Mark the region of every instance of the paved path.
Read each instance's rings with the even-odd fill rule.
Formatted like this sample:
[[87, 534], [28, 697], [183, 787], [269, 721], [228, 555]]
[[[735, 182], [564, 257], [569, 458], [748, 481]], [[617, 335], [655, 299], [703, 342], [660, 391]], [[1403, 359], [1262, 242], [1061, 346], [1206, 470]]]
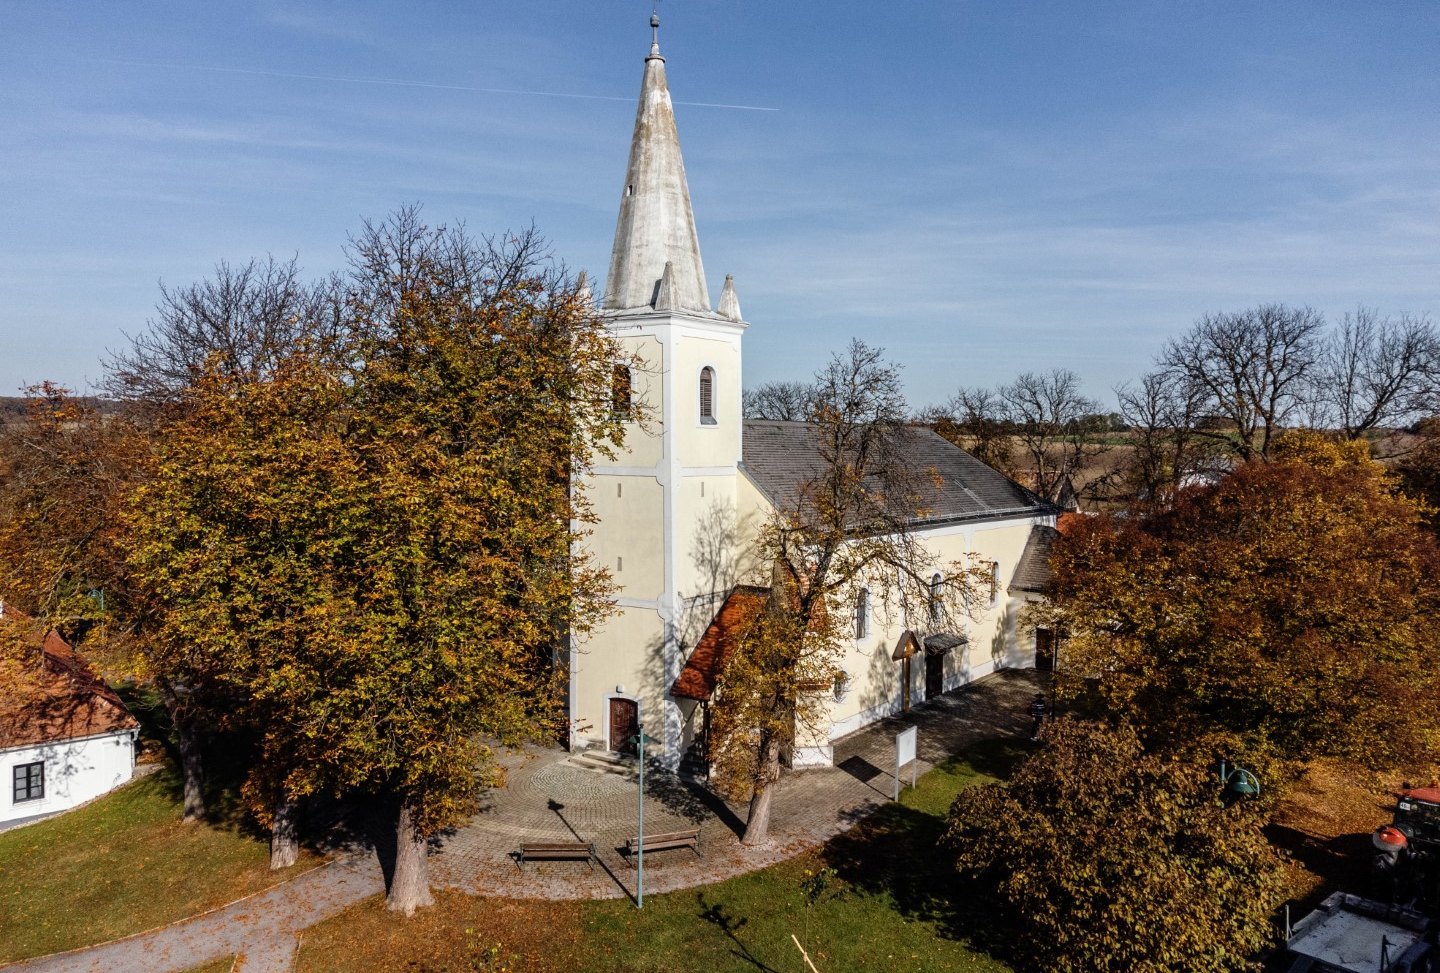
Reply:
[[187, 970], [229, 955], [246, 954], [239, 968], [246, 973], [283, 973], [291, 968], [297, 933], [365, 898], [383, 891], [383, 880], [372, 856], [351, 856], [306, 872], [289, 882], [186, 921], [96, 947], [41, 958], [6, 968], [14, 973], [168, 973]]
[[[835, 766], [794, 771], [782, 777], [773, 800], [770, 847], [752, 850], [739, 844], [746, 808], [726, 805], [702, 787], [671, 775], [647, 773], [646, 832], [651, 833], [700, 827], [702, 859], [685, 849], [646, 855], [646, 892], [664, 892], [707, 884], [793, 857], [849, 828], [893, 795], [894, 733], [905, 726], [918, 725], [919, 774], [975, 740], [1028, 731], [1028, 706], [1037, 684], [1033, 672], [1006, 672], [976, 682], [905, 714], [872, 725], [835, 743]], [[635, 834], [638, 793], [633, 780], [571, 766], [563, 752], [534, 750], [510, 762], [508, 786], [492, 795], [490, 808], [448, 839], [432, 865], [434, 881], [473, 893], [513, 898], [588, 899], [634, 896], [636, 871], [622, 853], [627, 838]], [[593, 873], [584, 862], [538, 862], [519, 868], [511, 854], [525, 841], [594, 841], [601, 861]]]
[[[973, 742], [1028, 730], [1027, 707], [1038, 681], [1032, 672], [1002, 672], [929, 702], [911, 713], [887, 719], [835, 743], [835, 766], [787, 773], [776, 787], [769, 847], [749, 850], [738, 843], [745, 809], [727, 806], [701, 787], [668, 774], [647, 774], [646, 832], [700, 827], [703, 859], [683, 850], [646, 855], [646, 892], [657, 893], [707, 884], [772, 864], [824, 843], [890, 799], [893, 789], [894, 732], [908, 725], [918, 725], [919, 773]], [[431, 863], [434, 883], [494, 897], [564, 899], [614, 898], [633, 895], [635, 873], [619, 850], [634, 831], [638, 792], [633, 780], [573, 767], [561, 751], [536, 749], [508, 758], [509, 783], [491, 795], [487, 809], [446, 840]], [[373, 855], [352, 855], [310, 871], [285, 884], [177, 924], [96, 947], [41, 958], [6, 968], [11, 973], [177, 973], [226, 956], [243, 954], [243, 973], [283, 973], [291, 969], [297, 933], [384, 889], [381, 873]], [[526, 840], [578, 840], [596, 843], [601, 866], [593, 872], [582, 862], [544, 862], [518, 867], [511, 854]]]

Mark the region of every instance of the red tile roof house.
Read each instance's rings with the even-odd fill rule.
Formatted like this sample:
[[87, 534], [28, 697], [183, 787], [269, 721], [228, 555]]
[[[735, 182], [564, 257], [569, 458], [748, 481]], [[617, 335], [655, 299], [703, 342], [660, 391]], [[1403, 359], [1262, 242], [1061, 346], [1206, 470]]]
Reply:
[[[69, 809], [101, 795], [131, 779], [134, 771], [138, 723], [114, 692], [103, 684], [88, 664], [57, 632], [50, 631], [39, 641], [40, 666], [18, 699], [0, 700], [0, 829]], [[2, 606], [0, 613], [17, 614]]]

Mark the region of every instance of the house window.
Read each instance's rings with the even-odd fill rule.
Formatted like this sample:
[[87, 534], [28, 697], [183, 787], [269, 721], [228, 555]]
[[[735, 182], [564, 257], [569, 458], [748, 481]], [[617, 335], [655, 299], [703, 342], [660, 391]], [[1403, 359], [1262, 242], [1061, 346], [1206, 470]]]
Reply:
[[714, 409], [714, 369], [706, 365], [700, 373], [699, 397], [700, 422], [708, 426], [716, 424]]
[[941, 597], [943, 582], [941, 574], [937, 573], [932, 576], [930, 584], [929, 613], [931, 623], [937, 624], [941, 621], [942, 615]]
[[855, 614], [855, 638], [862, 639], [868, 637], [869, 627], [869, 599], [870, 593], [868, 589], [862, 588], [857, 595]]
[[627, 417], [631, 414], [633, 388], [630, 367], [618, 364], [613, 367], [612, 382], [612, 411], [616, 416]]
[[17, 765], [13, 769], [13, 803], [43, 799], [44, 795], [44, 761]]
[[992, 607], [997, 603], [999, 594], [999, 565], [997, 561], [989, 561], [988, 566], [989, 603]]

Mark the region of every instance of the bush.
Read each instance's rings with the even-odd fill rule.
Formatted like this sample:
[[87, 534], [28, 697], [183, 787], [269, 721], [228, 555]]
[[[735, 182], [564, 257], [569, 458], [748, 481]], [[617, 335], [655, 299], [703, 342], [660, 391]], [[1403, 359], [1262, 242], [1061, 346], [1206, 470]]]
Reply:
[[1255, 956], [1275, 938], [1271, 917], [1278, 902], [1278, 860], [1261, 835], [1258, 811], [1243, 804], [1225, 805], [1214, 771], [1145, 752], [1132, 728], [1059, 718], [1046, 729], [1044, 747], [1025, 762], [1009, 784], [970, 789], [960, 794], [950, 812], [946, 843], [955, 852], [959, 873], [988, 895], [1010, 929], [1018, 967], [1080, 972], [1231, 971], [1255, 968]]

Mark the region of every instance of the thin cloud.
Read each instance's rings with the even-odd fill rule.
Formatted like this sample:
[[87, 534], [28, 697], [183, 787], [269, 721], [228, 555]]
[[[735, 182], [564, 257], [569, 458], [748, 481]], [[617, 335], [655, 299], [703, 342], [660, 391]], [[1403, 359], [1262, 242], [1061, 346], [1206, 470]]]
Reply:
[[[480, 87], [419, 80], [349, 77], [345, 76], [291, 73], [241, 68], [115, 59], [94, 59], [99, 63], [103, 63], [177, 70], [200, 71], [282, 79], [419, 88], [508, 95], [630, 102], [634, 101], [633, 97], [564, 92]], [[778, 108], [773, 107], [720, 103], [677, 101], [673, 104], [685, 106], [768, 112], [779, 112]]]

